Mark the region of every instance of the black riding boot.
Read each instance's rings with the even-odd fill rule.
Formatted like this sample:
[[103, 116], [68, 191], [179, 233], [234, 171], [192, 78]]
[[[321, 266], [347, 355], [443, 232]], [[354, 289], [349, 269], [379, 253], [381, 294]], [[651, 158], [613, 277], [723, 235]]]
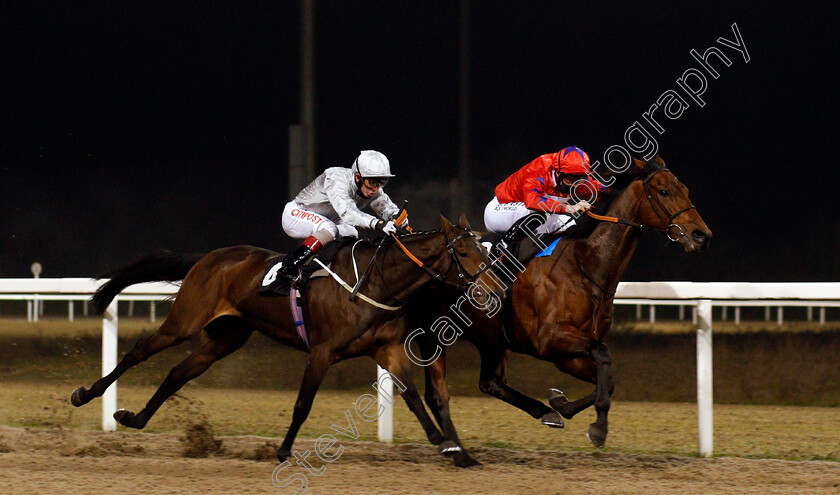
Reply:
[[525, 224], [533, 231], [545, 222], [545, 215], [540, 213], [534, 212], [516, 221], [491, 249], [489, 253], [490, 260], [493, 261], [500, 259], [500, 263], [505, 263], [505, 254], [510, 253], [510, 249], [513, 244], [525, 238], [528, 233], [522, 228]]
[[301, 270], [314, 256], [321, 244], [318, 240], [310, 236], [304, 243], [291, 253], [284, 258], [282, 265], [279, 271], [282, 275], [291, 281], [291, 285], [296, 288], [301, 276]]

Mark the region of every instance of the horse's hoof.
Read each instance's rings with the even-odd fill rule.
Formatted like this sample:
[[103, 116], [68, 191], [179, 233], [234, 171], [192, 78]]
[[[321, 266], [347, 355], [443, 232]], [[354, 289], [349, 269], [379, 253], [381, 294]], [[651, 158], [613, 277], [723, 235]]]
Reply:
[[283, 462], [287, 460], [291, 455], [291, 451], [283, 448], [282, 447], [278, 449], [277, 456], [278, 461]]
[[79, 387], [72, 392], [71, 397], [71, 404], [76, 407], [80, 407], [89, 401], [84, 400], [82, 396], [86, 394], [87, 390], [83, 387]]
[[560, 399], [567, 401], [569, 400], [565, 397], [564, 392], [558, 389], [554, 388], [549, 388], [549, 400]]
[[604, 448], [606, 439], [606, 431], [602, 430], [596, 423], [590, 425], [586, 434], [587, 439], [597, 448], [601, 449]]
[[462, 448], [452, 440], [446, 440], [439, 445], [439, 453], [442, 455], [451, 455], [456, 454], [462, 451]]
[[541, 417], [541, 422], [542, 424], [552, 428], [564, 428], [564, 423], [559, 413], [555, 412], [551, 412], [546, 414]]
[[462, 450], [456, 454], [454, 458], [454, 462], [455, 466], [462, 468], [481, 468], [484, 466], [479, 462], [469, 456], [466, 451]]
[[129, 423], [135, 418], [135, 414], [133, 412], [127, 411], [124, 409], [118, 409], [113, 415], [114, 419], [120, 424], [127, 427], [135, 427]]
[[565, 419], [571, 419], [574, 414], [570, 414], [570, 412], [566, 410], [567, 406], [570, 402], [563, 392], [557, 389], [551, 388], [549, 391], [549, 404], [551, 408], [560, 413]]
[[565, 396], [564, 392], [558, 389], [554, 388], [549, 388], [549, 403], [553, 409], [558, 410], [562, 405], [570, 402], [568, 398]]

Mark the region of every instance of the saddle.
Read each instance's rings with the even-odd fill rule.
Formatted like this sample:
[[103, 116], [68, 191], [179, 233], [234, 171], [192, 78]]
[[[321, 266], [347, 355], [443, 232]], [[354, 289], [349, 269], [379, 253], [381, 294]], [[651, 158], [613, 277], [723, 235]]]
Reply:
[[[268, 259], [258, 294], [268, 297], [289, 296], [291, 288], [290, 280], [278, 273], [279, 267], [288, 254], [279, 254]], [[324, 265], [329, 266], [340, 248], [357, 240], [353, 237], [344, 237], [332, 241], [323, 246], [314, 257], [321, 261]], [[303, 289], [310, 278], [329, 276], [313, 258], [302, 268], [299, 286]]]
[[[536, 234], [539, 240], [546, 248], [544, 251], [533, 239], [527, 237], [519, 241], [514, 241], [507, 251], [519, 261], [522, 265], [526, 265], [531, 260], [536, 257], [547, 256], [551, 254], [556, 246], [559, 240], [564, 237], [564, 233], [553, 233], [551, 234]], [[497, 242], [501, 239], [504, 233], [490, 233], [481, 238], [482, 243], [488, 242], [495, 246]]]

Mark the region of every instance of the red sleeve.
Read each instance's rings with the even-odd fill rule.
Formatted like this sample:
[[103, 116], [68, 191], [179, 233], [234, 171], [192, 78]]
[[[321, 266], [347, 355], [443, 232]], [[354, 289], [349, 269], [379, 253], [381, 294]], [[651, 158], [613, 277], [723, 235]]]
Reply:
[[566, 204], [548, 198], [544, 191], [545, 187], [543, 182], [548, 179], [541, 175], [537, 176], [531, 175], [525, 181], [523, 186], [524, 190], [524, 202], [526, 207], [530, 209], [547, 213], [566, 213]]

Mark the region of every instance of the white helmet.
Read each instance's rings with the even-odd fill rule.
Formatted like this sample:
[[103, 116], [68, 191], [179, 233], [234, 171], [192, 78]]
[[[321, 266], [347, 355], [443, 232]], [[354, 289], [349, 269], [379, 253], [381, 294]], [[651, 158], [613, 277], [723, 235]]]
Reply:
[[368, 178], [386, 178], [395, 177], [391, 173], [388, 158], [383, 154], [373, 150], [366, 150], [361, 152], [353, 164], [352, 169], [354, 173], [359, 173], [361, 177]]

